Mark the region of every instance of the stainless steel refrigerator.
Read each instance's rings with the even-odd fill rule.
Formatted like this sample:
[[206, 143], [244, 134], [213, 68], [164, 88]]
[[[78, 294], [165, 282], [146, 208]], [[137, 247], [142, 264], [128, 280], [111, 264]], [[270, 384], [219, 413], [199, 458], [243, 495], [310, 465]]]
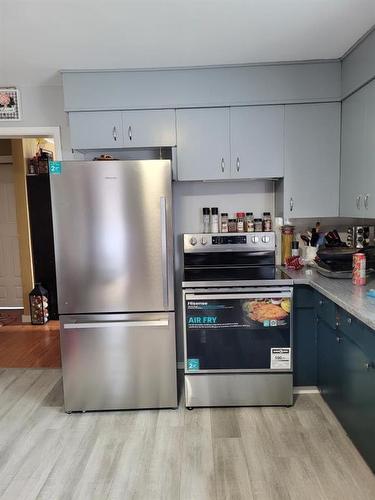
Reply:
[[171, 165], [169, 160], [148, 160], [144, 161], [66, 161], [50, 172], [59, 313], [61, 325], [60, 335], [65, 408], [67, 412], [75, 411], [177, 407], [174, 294], [173, 281], [173, 249], [171, 183]]

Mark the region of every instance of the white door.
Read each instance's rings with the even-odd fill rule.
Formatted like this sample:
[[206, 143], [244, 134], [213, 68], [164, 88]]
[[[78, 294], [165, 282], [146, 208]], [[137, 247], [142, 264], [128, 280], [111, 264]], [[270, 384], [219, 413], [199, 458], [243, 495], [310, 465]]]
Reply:
[[196, 109], [178, 109], [176, 112], [177, 134], [177, 166], [178, 180], [217, 180], [230, 178], [229, 108], [198, 108]]
[[16, 218], [16, 209], [15, 190], [13, 178], [13, 169], [11, 165], [5, 164], [0, 164], [0, 308], [23, 307], [23, 299], [20, 268], [19, 245]]
[[230, 111], [231, 151], [231, 170], [233, 178], [273, 178], [284, 177], [284, 106], [277, 106], [255, 106], [233, 107]]

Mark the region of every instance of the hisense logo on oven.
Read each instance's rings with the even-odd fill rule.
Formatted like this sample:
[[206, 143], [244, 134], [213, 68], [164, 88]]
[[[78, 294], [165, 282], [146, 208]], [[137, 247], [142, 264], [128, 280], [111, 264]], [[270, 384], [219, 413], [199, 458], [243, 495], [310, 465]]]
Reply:
[[188, 323], [189, 325], [202, 324], [216, 324], [217, 322], [217, 316], [192, 316], [188, 318]]

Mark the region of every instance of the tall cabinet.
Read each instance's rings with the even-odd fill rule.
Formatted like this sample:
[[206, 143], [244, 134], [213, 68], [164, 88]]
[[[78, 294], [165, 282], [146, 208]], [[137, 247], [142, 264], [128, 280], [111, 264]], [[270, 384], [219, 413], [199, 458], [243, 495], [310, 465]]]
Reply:
[[285, 169], [283, 187], [283, 208], [285, 218], [332, 217], [338, 216], [339, 212], [340, 141], [340, 103], [316, 103], [312, 104], [285, 105]]

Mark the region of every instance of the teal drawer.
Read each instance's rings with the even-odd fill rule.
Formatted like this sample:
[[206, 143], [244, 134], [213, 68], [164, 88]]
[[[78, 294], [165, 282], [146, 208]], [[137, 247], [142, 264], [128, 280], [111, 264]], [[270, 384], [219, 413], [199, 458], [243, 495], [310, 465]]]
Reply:
[[331, 328], [336, 329], [337, 327], [337, 307], [335, 303], [330, 300], [319, 293], [316, 292], [315, 297], [315, 308], [318, 318], [322, 320], [328, 324]]
[[294, 307], [299, 308], [314, 308], [314, 301], [315, 291], [308, 285], [296, 285], [294, 288], [294, 292], [293, 297]]
[[375, 363], [375, 331], [370, 328], [341, 308], [338, 308], [338, 317], [339, 329], [363, 350], [371, 361]]

